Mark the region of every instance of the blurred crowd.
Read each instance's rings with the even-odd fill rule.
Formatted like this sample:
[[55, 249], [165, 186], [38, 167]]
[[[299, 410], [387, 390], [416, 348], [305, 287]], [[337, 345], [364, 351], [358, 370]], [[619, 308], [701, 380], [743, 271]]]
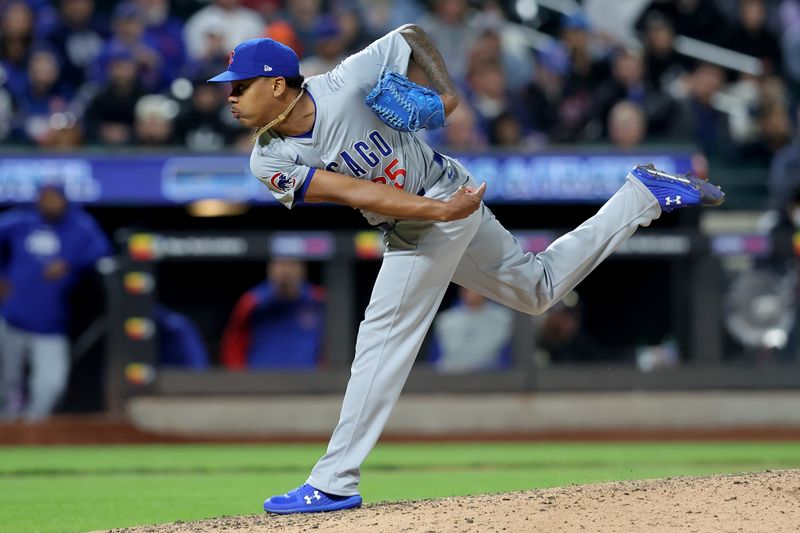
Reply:
[[[450, 118], [448, 127], [428, 135], [430, 142], [450, 151], [475, 151], [494, 147], [530, 149], [560, 143], [609, 143], [628, 150], [646, 142], [693, 144], [708, 156], [768, 165], [776, 152], [792, 141], [794, 106], [800, 91], [800, 0], [583, 0], [567, 13], [545, 9], [535, 1], [467, 0], [194, 0], [128, 0], [108, 5], [91, 0], [0, 0], [0, 139], [4, 144], [63, 149], [87, 146], [185, 147], [200, 152], [232, 147], [243, 152], [249, 150], [248, 133], [241, 130], [226, 108], [227, 87], [205, 84], [206, 79], [226, 66], [231, 48], [243, 40], [267, 35], [291, 46], [301, 58], [301, 71], [306, 77], [326, 72], [347, 56], [401, 24], [413, 22], [424, 28], [436, 43], [463, 95], [462, 104]], [[725, 55], [730, 50], [748, 57]]]

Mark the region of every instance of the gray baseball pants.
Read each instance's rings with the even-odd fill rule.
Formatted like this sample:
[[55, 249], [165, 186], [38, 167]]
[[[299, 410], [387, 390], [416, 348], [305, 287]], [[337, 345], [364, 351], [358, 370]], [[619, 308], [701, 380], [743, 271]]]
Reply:
[[[25, 331], [4, 323], [2, 327], [2, 341], [0, 345], [2, 364], [2, 373], [0, 384], [0, 398], [5, 397], [5, 417], [14, 418], [20, 414], [28, 421], [40, 420], [49, 416], [66, 388], [70, 367], [69, 343], [66, 335], [50, 334], [43, 334]], [[29, 364], [28, 398], [23, 407], [22, 396], [24, 370], [26, 359]]]
[[[657, 200], [640, 181], [628, 174], [627, 182], [599, 209], [598, 213], [538, 254], [525, 253], [517, 241], [484, 205], [466, 219], [441, 223], [400, 220], [385, 237], [386, 251], [357, 337], [355, 357], [339, 420], [330, 440], [326, 453], [313, 468], [307, 483], [318, 489], [336, 495], [347, 496], [357, 494], [361, 465], [377, 441], [396, 403], [426, 334], [434, 318], [450, 281], [474, 290], [508, 307], [530, 314], [541, 314], [571, 290], [641, 226], [646, 226], [661, 214]], [[448, 199], [460, 183], [477, 186], [462, 165], [450, 159], [456, 171], [453, 181], [442, 178], [427, 192], [426, 197]]]

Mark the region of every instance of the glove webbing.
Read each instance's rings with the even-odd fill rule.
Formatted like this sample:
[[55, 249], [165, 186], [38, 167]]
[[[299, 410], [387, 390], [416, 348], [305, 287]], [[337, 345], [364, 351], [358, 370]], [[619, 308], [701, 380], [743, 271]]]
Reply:
[[[409, 121], [408, 128], [412, 131], [417, 131], [419, 127], [418, 110], [398, 89], [396, 84], [391, 82], [384, 84], [383, 90], [387, 90], [394, 97], [396, 102], [409, 114]], [[403, 124], [401, 117], [394, 111], [390, 108], [383, 105], [377, 104], [377, 109], [385, 119], [389, 122], [392, 127], [401, 128]]]

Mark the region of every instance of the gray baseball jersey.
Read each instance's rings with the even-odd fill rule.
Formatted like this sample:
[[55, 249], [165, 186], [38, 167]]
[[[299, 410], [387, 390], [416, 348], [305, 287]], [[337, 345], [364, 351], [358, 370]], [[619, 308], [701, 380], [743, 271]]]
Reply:
[[[413, 133], [397, 131], [384, 124], [364, 102], [364, 98], [376, 83], [384, 67], [406, 75], [411, 49], [399, 32], [394, 31], [376, 41], [362, 51], [349, 57], [328, 73], [307, 79], [306, 88], [316, 106], [316, 119], [310, 136], [288, 137], [268, 131], [261, 136], [251, 154], [251, 170], [282, 204], [290, 208], [302, 199], [316, 169], [321, 168], [354, 177], [386, 184], [416, 194], [443, 174], [442, 158]], [[362, 213], [372, 225], [392, 220], [387, 217], [367, 212]]]
[[[325, 454], [316, 464], [307, 480], [314, 488], [335, 495], [349, 496], [358, 493], [360, 466], [377, 441], [403, 387], [421, 345], [451, 280], [509, 307], [538, 315], [566, 294], [637, 229], [661, 215], [658, 201], [641, 182], [629, 173], [627, 182], [594, 216], [537, 255], [527, 253], [484, 205], [465, 219], [447, 222], [396, 220], [385, 231], [386, 252], [357, 336], [355, 357], [339, 420]], [[378, 120], [363, 102], [385, 66], [405, 74], [411, 50], [401, 34], [395, 30], [345, 61], [329, 74], [310, 78], [307, 87], [316, 104], [316, 120], [310, 137], [283, 137], [270, 133], [262, 135], [251, 156], [251, 169], [283, 204], [291, 208], [301, 199], [316, 169], [324, 168], [361, 179], [369, 179], [434, 199], [447, 200], [461, 184], [477, 185], [464, 167], [454, 159], [440, 156], [413, 134], [396, 132]], [[364, 214], [375, 225], [391, 220], [371, 213]]]

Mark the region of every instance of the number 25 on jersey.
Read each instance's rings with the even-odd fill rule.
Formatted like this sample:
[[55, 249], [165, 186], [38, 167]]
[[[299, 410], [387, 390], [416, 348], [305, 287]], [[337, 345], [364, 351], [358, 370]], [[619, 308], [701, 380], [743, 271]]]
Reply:
[[373, 182], [385, 184], [391, 182], [397, 189], [403, 189], [405, 178], [407, 172], [405, 168], [399, 167], [399, 160], [395, 157], [383, 170], [385, 175], [376, 177], [372, 179]]

